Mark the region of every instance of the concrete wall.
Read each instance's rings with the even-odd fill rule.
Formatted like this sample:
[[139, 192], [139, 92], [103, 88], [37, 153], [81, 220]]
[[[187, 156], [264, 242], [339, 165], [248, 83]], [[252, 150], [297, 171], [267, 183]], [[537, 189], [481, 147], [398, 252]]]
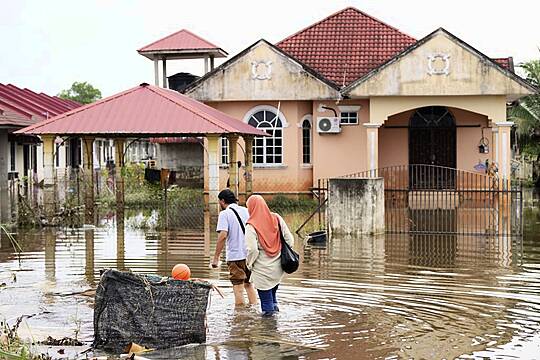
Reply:
[[346, 178], [335, 178], [329, 180], [328, 217], [328, 226], [331, 235], [364, 234], [376, 234], [384, 232], [385, 226], [384, 215], [385, 211], [384, 206], [384, 180], [381, 178], [372, 179]]
[[[315, 166], [303, 166], [302, 161], [302, 145], [301, 138], [302, 134], [301, 123], [305, 115], [311, 114], [312, 108], [312, 101], [280, 101], [279, 108], [284, 121], [283, 136], [283, 160], [281, 165], [268, 165], [254, 164], [253, 181], [253, 191], [258, 193], [275, 192], [293, 193], [306, 192], [313, 183], [312, 173]], [[277, 109], [278, 101], [257, 101], [227, 102], [209, 103], [209, 105], [234, 117], [243, 121], [246, 115], [257, 106], [270, 106]], [[225, 187], [228, 177], [228, 166], [222, 166], [220, 170], [220, 187]], [[245, 147], [244, 140], [240, 137], [237, 151], [239, 159], [244, 165], [244, 151]], [[243, 191], [243, 169], [240, 169], [240, 191]], [[317, 137], [316, 132], [312, 124], [312, 141]], [[312, 142], [312, 148], [317, 145]]]

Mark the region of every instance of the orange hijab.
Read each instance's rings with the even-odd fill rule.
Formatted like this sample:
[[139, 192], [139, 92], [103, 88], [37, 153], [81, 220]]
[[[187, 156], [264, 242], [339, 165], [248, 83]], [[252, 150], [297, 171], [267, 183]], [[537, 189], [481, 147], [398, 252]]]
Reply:
[[254, 227], [258, 236], [259, 242], [261, 246], [268, 256], [273, 257], [279, 254], [281, 250], [281, 241], [279, 231], [277, 214], [271, 213], [264, 199], [259, 195], [253, 195], [247, 199], [246, 203], [249, 214], [249, 218], [247, 223]]

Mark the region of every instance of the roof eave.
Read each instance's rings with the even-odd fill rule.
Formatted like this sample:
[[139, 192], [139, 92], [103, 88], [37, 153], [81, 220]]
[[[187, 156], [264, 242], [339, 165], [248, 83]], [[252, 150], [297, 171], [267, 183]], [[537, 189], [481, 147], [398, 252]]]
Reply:
[[168, 60], [181, 59], [190, 59], [201, 58], [201, 55], [205, 55], [212, 56], [215, 58], [224, 58], [228, 56], [227, 52], [220, 48], [209, 48], [207, 49], [174, 49], [152, 50], [138, 50], [137, 52], [141, 55], [151, 60], [161, 60], [164, 58]]

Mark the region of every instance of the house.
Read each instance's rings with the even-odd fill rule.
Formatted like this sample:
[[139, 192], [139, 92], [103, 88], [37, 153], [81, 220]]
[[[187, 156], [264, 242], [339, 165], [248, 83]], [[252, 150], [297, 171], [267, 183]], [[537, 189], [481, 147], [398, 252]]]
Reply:
[[[274, 44], [261, 39], [187, 86], [184, 93], [242, 121], [264, 130], [272, 136], [254, 139], [254, 192], [304, 194], [321, 179], [400, 165], [427, 164], [473, 172], [483, 168], [475, 165], [497, 164], [500, 178], [510, 178], [510, 131], [512, 123], [506, 121], [506, 104], [534, 92], [535, 88], [514, 73], [512, 58], [492, 59], [441, 27], [419, 40], [355, 8], [348, 7]], [[226, 186], [227, 140], [222, 139], [222, 186]], [[246, 148], [240, 140], [238, 152]]]

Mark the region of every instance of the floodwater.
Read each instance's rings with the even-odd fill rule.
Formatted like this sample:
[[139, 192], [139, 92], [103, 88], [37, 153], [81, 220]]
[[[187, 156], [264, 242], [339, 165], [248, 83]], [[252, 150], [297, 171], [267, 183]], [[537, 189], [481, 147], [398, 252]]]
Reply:
[[[93, 293], [102, 268], [130, 269], [136, 272], [167, 275], [174, 264], [182, 262], [191, 266], [193, 277], [206, 279], [223, 289], [225, 300], [213, 293], [208, 313], [207, 345], [188, 346], [143, 355], [149, 358], [235, 359], [322, 358], [357, 359], [540, 358], [540, 197], [529, 192], [526, 197], [524, 239], [470, 237], [389, 235], [374, 237], [332, 239], [324, 246], [311, 246], [298, 241], [296, 245], [304, 260], [299, 271], [285, 279], [279, 289], [280, 313], [274, 318], [262, 319], [258, 309], [233, 310], [233, 297], [225, 266], [218, 270], [209, 269], [208, 265], [215, 243], [215, 234], [173, 231], [158, 233], [129, 226], [137, 217], [127, 219], [124, 230], [118, 230], [113, 216], [104, 216], [100, 226], [94, 229], [52, 230], [17, 234], [25, 250], [19, 262], [6, 238], [1, 241], [0, 256], [0, 298], [0, 315], [12, 325], [20, 315], [27, 315], [18, 331], [24, 336], [38, 341], [50, 335], [56, 338], [77, 335], [87, 346], [71, 349], [70, 356], [87, 348], [93, 339]], [[54, 357], [61, 357], [56, 348], [40, 347]]]

